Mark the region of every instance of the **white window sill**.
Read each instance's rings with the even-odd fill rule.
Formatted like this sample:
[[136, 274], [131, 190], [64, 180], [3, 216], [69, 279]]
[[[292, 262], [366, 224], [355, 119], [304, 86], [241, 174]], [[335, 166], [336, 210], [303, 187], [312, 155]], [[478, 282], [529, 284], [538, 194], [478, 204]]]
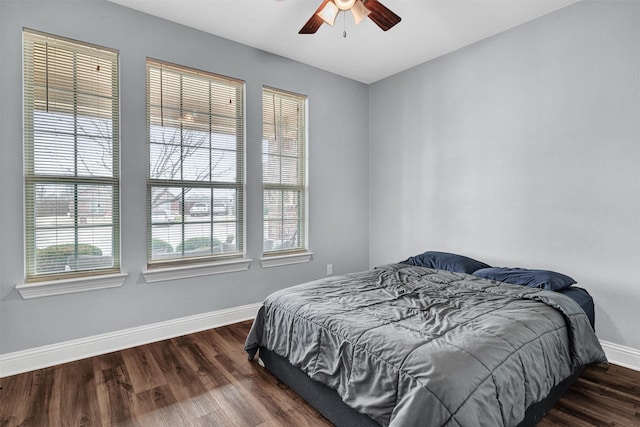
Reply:
[[266, 256], [261, 259], [261, 264], [262, 268], [267, 268], [288, 265], [310, 262], [313, 252], [305, 252], [301, 253], [298, 253], [282, 255], [270, 256]]
[[127, 277], [126, 273], [99, 275], [79, 278], [20, 284], [16, 286], [16, 290], [19, 292], [23, 299], [28, 299], [73, 293], [120, 287], [123, 285]]
[[147, 270], [142, 273], [147, 283], [151, 283], [179, 279], [189, 278], [234, 272], [247, 271], [253, 259], [235, 259], [230, 260], [201, 264], [197, 264], [184, 266], [164, 268], [156, 268]]

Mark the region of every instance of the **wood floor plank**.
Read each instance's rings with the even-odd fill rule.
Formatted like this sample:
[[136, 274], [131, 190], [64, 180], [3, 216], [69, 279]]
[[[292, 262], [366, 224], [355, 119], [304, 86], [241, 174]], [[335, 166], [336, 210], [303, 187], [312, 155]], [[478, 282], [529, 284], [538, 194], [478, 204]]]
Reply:
[[177, 338], [176, 339], [177, 349], [180, 353], [187, 364], [198, 376], [207, 389], [215, 389], [229, 384], [229, 380], [220, 371], [216, 369], [211, 360], [208, 359], [202, 349], [203, 343], [196, 340], [202, 335], [191, 335]]
[[216, 411], [205, 415], [193, 420], [193, 427], [209, 427], [213, 426], [228, 427], [242, 427], [244, 426], [239, 419], [235, 418], [232, 413], [227, 411], [221, 410]]
[[591, 381], [579, 379], [578, 387], [575, 387], [572, 391], [575, 395], [575, 400], [579, 400], [586, 403], [592, 402], [597, 400], [601, 409], [614, 411], [623, 417], [633, 417], [639, 409], [635, 404], [638, 401], [630, 395], [610, 389], [610, 387], [604, 387]]
[[150, 351], [149, 347], [159, 343], [155, 343], [127, 349], [122, 351], [122, 357], [129, 373], [129, 379], [135, 393], [138, 393], [166, 385], [166, 381], [155, 359]]
[[[0, 427], [99, 426], [136, 427], [212, 426], [219, 427], [265, 427], [298, 426], [324, 427], [332, 425], [301, 398], [254, 361], [248, 361], [242, 347], [252, 322], [242, 322], [236, 324], [74, 362], [0, 379]], [[542, 427], [561, 426], [582, 427], [605, 426], [640, 426], [640, 372], [612, 365], [608, 370], [591, 366], [538, 425]]]
[[596, 383], [610, 391], [632, 396], [640, 396], [640, 383], [637, 376], [637, 371], [617, 365], [610, 364], [608, 368], [604, 368], [594, 367], [585, 373], [582, 378]]
[[112, 368], [124, 366], [123, 351], [118, 351], [101, 355], [92, 359], [94, 364], [95, 371], [100, 371]]
[[133, 388], [125, 364], [122, 352], [115, 352], [92, 358], [95, 373], [96, 371], [96, 384], [101, 420], [108, 420], [112, 423], [125, 424], [131, 416], [130, 409], [133, 393]]
[[575, 416], [570, 412], [565, 412], [561, 405], [556, 405], [543, 419], [538, 425], [538, 427], [555, 427], [559, 426], [566, 427], [570, 426], [573, 427], [593, 427], [593, 424], [587, 421]]
[[131, 409], [134, 396], [133, 387], [130, 383], [125, 365], [121, 365], [101, 370], [97, 372], [98, 377], [96, 381], [96, 385], [101, 419], [108, 421], [106, 424], [124, 426], [133, 425], [130, 421], [132, 417]]
[[189, 396], [204, 393], [206, 389], [194, 370], [189, 369], [187, 362], [178, 350], [174, 340], [170, 340], [159, 345], [150, 346], [150, 351], [154, 358], [157, 362], [162, 375], [165, 379], [165, 382], [171, 386], [175, 391], [176, 396]]
[[243, 349], [238, 347], [234, 337], [230, 337], [228, 334], [220, 333], [224, 331], [216, 330], [207, 331], [204, 346], [211, 349], [215, 352], [215, 356], [218, 361], [223, 364], [228, 372], [235, 372], [246, 375], [251, 375], [253, 372], [245, 362], [246, 360]]
[[62, 370], [55, 366], [53, 367], [46, 368], [42, 370], [49, 376], [48, 385], [50, 388], [50, 393], [47, 393], [46, 399], [49, 402], [43, 408], [45, 418], [48, 423], [52, 423], [52, 425], [61, 425], [62, 421], [60, 407], [61, 400], [60, 389], [57, 385], [61, 383], [62, 379]]
[[42, 424], [46, 422], [47, 410], [52, 404], [53, 369], [49, 368], [41, 371], [37, 374], [33, 376], [31, 384], [31, 390], [29, 398], [29, 407], [27, 411], [28, 412], [31, 424], [36, 425]]
[[[215, 398], [218, 406], [222, 409], [227, 409], [239, 414], [240, 422], [244, 425], [257, 425], [264, 421], [260, 413], [266, 412], [255, 401], [252, 406], [245, 403], [252, 398], [241, 394], [242, 390], [238, 383], [233, 384], [234, 379], [230, 372], [229, 358], [207, 343], [214, 337], [202, 332], [192, 336], [178, 339], [179, 347], [187, 361], [203, 380], [207, 388]], [[218, 409], [212, 412], [218, 413]], [[222, 361], [218, 359], [222, 356]]]
[[[616, 365], [609, 365], [609, 369], [604, 369], [598, 366], [589, 367], [585, 372], [549, 412], [540, 423], [539, 427], [548, 427], [552, 425], [577, 426], [618, 426], [623, 427], [640, 426], [640, 394], [635, 391], [637, 385], [640, 381], [640, 372], [620, 367]], [[616, 385], [620, 380], [620, 388]]]
[[141, 415], [145, 425], [164, 426], [168, 427], [179, 426], [188, 426], [190, 417], [183, 411], [168, 385], [163, 385], [147, 390], [135, 394], [133, 405], [135, 415]]
[[0, 402], [3, 402], [0, 406], [0, 427], [18, 425], [27, 416], [27, 409], [22, 403], [27, 397], [28, 388], [27, 384], [30, 378], [29, 374], [22, 374], [0, 379]]
[[[65, 364], [59, 366], [61, 381], [59, 385], [60, 389], [60, 425], [79, 426], [102, 426], [102, 421], [100, 415], [99, 404], [93, 362], [91, 359], [85, 359], [78, 361]], [[36, 425], [47, 425], [46, 423]]]
[[188, 414], [191, 420], [204, 416], [213, 411], [220, 409], [218, 404], [213, 395], [209, 393], [197, 374], [193, 370], [189, 369], [188, 365], [178, 350], [174, 340], [169, 340], [163, 345], [150, 346], [150, 350], [154, 357], [157, 361], [167, 384], [178, 401], [184, 413]]

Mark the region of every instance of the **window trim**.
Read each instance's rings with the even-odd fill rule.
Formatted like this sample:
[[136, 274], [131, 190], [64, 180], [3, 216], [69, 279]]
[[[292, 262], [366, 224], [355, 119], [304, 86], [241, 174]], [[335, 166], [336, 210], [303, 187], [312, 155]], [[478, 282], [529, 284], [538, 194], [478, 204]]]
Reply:
[[[186, 271], [189, 277], [233, 271], [233, 267], [217, 268], [223, 266], [247, 264], [240, 269], [246, 270], [251, 260], [246, 258], [247, 252], [246, 171], [246, 82], [240, 79], [147, 57], [146, 61], [147, 109], [147, 143], [146, 210], [147, 240], [146, 269], [143, 273], [145, 279], [149, 282], [185, 277], [182, 272]], [[208, 181], [192, 181], [188, 180], [151, 178], [151, 138], [150, 134], [151, 122], [151, 111], [149, 71], [150, 67], [163, 69], [167, 69], [176, 74], [205, 78], [210, 82], [226, 84], [240, 92], [236, 100], [242, 104], [236, 107], [242, 116], [237, 119], [235, 139], [236, 182]], [[201, 188], [210, 190], [221, 189], [228, 189], [236, 191], [236, 208], [235, 221], [237, 233], [235, 237], [239, 251], [228, 254], [208, 254], [200, 256], [158, 259], [152, 259], [153, 254], [152, 250], [153, 234], [151, 196], [153, 187], [178, 187]], [[187, 215], [184, 200], [182, 200], [182, 216]], [[213, 227], [213, 211], [209, 223]], [[178, 272], [178, 276], [172, 277], [172, 271]], [[186, 220], [176, 224], [186, 224]]]
[[[303, 152], [301, 162], [303, 169], [301, 184], [282, 184], [264, 183], [264, 169], [262, 176], [262, 205], [263, 211], [265, 206], [265, 190], [293, 190], [300, 191], [304, 199], [301, 231], [303, 235], [300, 246], [295, 248], [288, 248], [272, 251], [264, 251], [264, 232], [265, 220], [263, 215], [261, 220], [263, 229], [261, 240], [261, 267], [266, 268], [299, 263], [309, 262], [313, 254], [309, 248], [309, 134], [308, 129], [309, 117], [308, 96], [290, 91], [264, 85], [262, 89], [262, 138], [264, 142], [264, 100], [265, 92], [297, 99], [304, 109], [303, 120], [303, 140], [300, 147]], [[261, 148], [261, 158], [265, 154]]]
[[220, 261], [203, 263], [188, 265], [168, 267], [161, 267], [157, 266], [152, 269], [148, 269], [142, 272], [143, 277], [147, 283], [153, 283], [165, 281], [169, 281], [179, 279], [185, 279], [220, 274], [245, 271], [249, 269], [250, 265], [253, 260], [248, 258], [237, 258]]
[[[24, 179], [23, 186], [25, 231], [24, 232], [24, 283], [15, 286], [24, 298], [30, 298], [122, 286], [127, 275], [121, 272], [120, 206], [120, 95], [119, 50], [47, 33], [23, 27], [22, 31], [23, 87], [23, 127]], [[34, 119], [37, 111], [42, 111], [35, 106], [39, 98], [35, 95], [38, 85], [36, 81], [36, 69], [43, 66], [42, 59], [38, 60], [33, 46], [51, 41], [74, 55], [90, 53], [111, 64], [111, 92], [110, 99], [111, 139], [111, 176], [57, 175], [35, 173], [36, 145]], [[79, 270], [37, 273], [37, 232], [36, 221], [37, 197], [35, 187], [38, 183], [54, 185], [70, 185], [75, 187], [74, 194], [81, 185], [109, 186], [111, 193], [109, 209], [112, 215], [110, 225], [111, 255], [112, 267], [98, 267]], [[74, 245], [80, 245], [78, 234], [78, 198], [74, 195]], [[80, 90], [74, 88], [70, 93], [74, 96], [73, 125], [84, 116], [76, 110], [80, 104], [77, 100]], [[86, 93], [100, 100], [103, 95], [96, 91]], [[74, 142], [80, 135], [74, 127], [73, 136]], [[48, 81], [44, 85], [47, 94], [50, 88]], [[48, 67], [48, 59], [45, 59], [44, 67]], [[78, 72], [74, 63], [74, 73]], [[61, 90], [53, 86], [53, 90]], [[47, 112], [49, 101], [47, 96]]]
[[270, 255], [266, 255], [260, 260], [262, 268], [267, 268], [283, 266], [310, 262], [314, 254], [313, 252], [307, 251], [294, 251], [296, 252], [287, 253], [279, 252], [278, 254]]
[[32, 283], [32, 282], [16, 285], [15, 288], [19, 292], [23, 299], [29, 299], [74, 293], [120, 287], [122, 287], [128, 275], [127, 273], [116, 273], [114, 274], [107, 274], [84, 277], [71, 278], [38, 282]]

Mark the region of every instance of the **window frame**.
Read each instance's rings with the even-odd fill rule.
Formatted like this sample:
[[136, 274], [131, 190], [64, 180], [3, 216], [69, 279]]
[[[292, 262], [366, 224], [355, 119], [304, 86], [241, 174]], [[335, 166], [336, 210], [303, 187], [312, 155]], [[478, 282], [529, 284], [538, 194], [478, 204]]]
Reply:
[[[23, 141], [24, 159], [25, 283], [16, 287], [23, 297], [27, 298], [122, 286], [127, 274], [121, 274], [120, 243], [120, 123], [119, 100], [119, 54], [118, 50], [30, 29], [23, 27]], [[51, 166], [55, 161], [41, 162], [49, 157], [38, 152], [35, 124], [38, 111], [49, 111], [60, 113], [60, 119], [67, 116], [73, 124], [73, 131], [65, 134], [73, 140], [73, 174], [37, 173], [36, 164]], [[63, 243], [73, 245], [76, 258], [75, 271], [68, 267], [63, 271], [38, 272], [37, 248], [38, 240], [37, 231], [44, 228], [55, 230], [55, 241], [58, 246], [58, 230], [73, 230], [73, 243]], [[67, 207], [72, 226], [59, 224], [57, 219], [51, 227], [38, 227], [36, 218], [38, 207], [37, 185], [68, 186], [73, 188], [71, 201]], [[111, 217], [110, 223], [89, 227], [81, 225], [80, 186], [94, 186], [93, 192], [100, 187], [110, 188], [109, 205], [100, 209], [110, 209]], [[110, 175], [81, 175], [78, 164], [83, 161], [79, 141], [83, 137], [95, 140], [101, 139], [110, 142], [102, 150], [110, 151], [111, 161], [103, 164], [104, 168], [111, 168]], [[108, 239], [100, 242], [110, 244], [111, 255], [100, 256], [102, 264], [110, 259], [110, 265], [106, 266], [89, 262], [87, 267], [78, 267], [81, 254], [79, 248], [82, 244], [81, 229], [92, 230], [98, 228], [111, 228]], [[85, 134], [78, 122], [107, 114], [110, 136]], [[94, 67], [96, 72], [100, 71], [102, 65], [108, 65], [110, 72], [105, 80], [94, 73], [95, 92], [80, 86], [87, 85], [87, 79]], [[51, 61], [63, 60], [64, 54], [73, 57], [72, 66], [62, 64], [60, 69], [49, 63], [49, 48], [54, 56]], [[60, 131], [58, 125], [46, 124], [38, 131], [50, 137]], [[69, 82], [64, 79], [63, 72], [69, 70], [74, 74], [70, 90], [60, 86]], [[62, 111], [71, 107], [62, 100], [65, 95], [72, 97], [71, 113]], [[100, 93], [100, 85], [103, 81], [110, 90], [108, 94]], [[56, 194], [56, 205], [59, 200], [65, 204], [66, 199]], [[95, 107], [88, 107], [88, 99], [94, 99]], [[77, 61], [84, 56], [96, 61]], [[104, 109], [99, 105], [102, 100], [109, 107]], [[49, 100], [50, 91], [61, 98], [54, 96]], [[44, 103], [45, 109], [39, 108], [38, 103]], [[44, 96], [37, 93], [39, 89], [44, 92]], [[43, 48], [45, 55], [41, 56]]]
[[[263, 213], [262, 254], [261, 265], [265, 268], [306, 262], [310, 261], [313, 253], [309, 251], [309, 188], [308, 159], [309, 145], [308, 128], [308, 96], [268, 86], [262, 86], [262, 163], [263, 167], [262, 180], [262, 205]], [[265, 152], [265, 143], [271, 138], [281, 144], [278, 135], [278, 129], [282, 135], [282, 128], [292, 128], [282, 121], [282, 113], [277, 117], [275, 102], [285, 100], [295, 103], [298, 123], [293, 128], [297, 129], [297, 138], [294, 140], [297, 146], [297, 167], [301, 169], [297, 173], [297, 182], [293, 184], [282, 183], [282, 177], [283, 169], [281, 160], [279, 169], [280, 183], [266, 181], [266, 172], [265, 157], [272, 154]], [[299, 224], [293, 238], [298, 239], [298, 243], [294, 248], [285, 248], [284, 229], [284, 224], [287, 220], [283, 202], [279, 218], [266, 218], [268, 212], [266, 195], [268, 191], [293, 192], [298, 192], [298, 211], [297, 220]], [[273, 250], [266, 250], [266, 234], [267, 222], [282, 222], [281, 248]], [[264, 101], [270, 95], [272, 99], [271, 104], [272, 110], [267, 111], [268, 103]], [[282, 152], [282, 148], [280, 144], [280, 154], [275, 157], [286, 157]], [[270, 136], [267, 129], [273, 125], [273, 132]], [[272, 124], [264, 118], [273, 116]]]
[[[147, 282], [152, 282], [246, 270], [251, 260], [246, 260], [246, 139], [245, 82], [239, 79], [147, 57], [146, 63], [147, 107], [147, 174], [146, 179], [147, 269], [143, 274]], [[182, 83], [182, 76], [209, 81], [209, 131], [209, 141], [207, 149], [209, 153], [209, 180], [201, 181], [171, 177], [167, 179], [152, 178], [152, 144], [160, 145], [152, 141], [151, 131], [153, 118], [151, 108], [160, 107], [160, 120], [164, 120], [164, 94], [152, 93], [150, 70], [163, 70], [178, 75]], [[154, 258], [153, 249], [153, 217], [154, 207], [152, 201], [153, 188], [181, 188], [181, 197], [179, 203], [180, 220], [169, 226], [181, 225], [181, 245], [187, 241], [185, 231], [186, 217], [190, 215], [185, 196], [185, 188], [211, 191], [211, 201], [209, 205], [209, 213], [201, 223], [211, 226], [210, 236], [214, 239], [214, 225], [225, 221], [217, 221], [214, 214], [215, 198], [213, 194], [217, 190], [227, 190], [234, 192], [233, 219], [225, 222], [235, 224], [235, 251], [230, 253], [210, 253], [202, 255], [160, 258]], [[234, 150], [235, 172], [233, 181], [218, 181], [211, 179], [213, 157], [212, 138], [217, 134], [211, 130], [215, 95], [211, 85], [221, 85], [235, 92], [236, 105], [234, 107], [235, 132], [231, 134], [235, 139]], [[179, 96], [180, 100], [180, 114], [190, 114], [188, 110], [182, 111], [182, 99], [185, 93], [180, 82]], [[152, 105], [151, 96], [161, 97], [160, 105]], [[182, 133], [182, 124], [179, 124], [181, 131], [178, 146], [185, 146]], [[180, 153], [180, 169], [184, 166], [185, 158]], [[161, 80], [163, 71], [159, 71]]]

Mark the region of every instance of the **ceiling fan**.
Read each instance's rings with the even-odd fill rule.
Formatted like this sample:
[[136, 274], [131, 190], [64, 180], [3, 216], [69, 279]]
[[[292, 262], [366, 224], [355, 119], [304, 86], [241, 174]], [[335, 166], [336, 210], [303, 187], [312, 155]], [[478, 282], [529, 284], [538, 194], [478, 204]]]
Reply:
[[343, 11], [351, 10], [353, 16], [356, 24], [362, 21], [367, 16], [385, 32], [401, 21], [400, 17], [376, 0], [323, 0], [321, 5], [301, 29], [298, 34], [314, 34], [324, 22], [332, 26], [339, 12]]

